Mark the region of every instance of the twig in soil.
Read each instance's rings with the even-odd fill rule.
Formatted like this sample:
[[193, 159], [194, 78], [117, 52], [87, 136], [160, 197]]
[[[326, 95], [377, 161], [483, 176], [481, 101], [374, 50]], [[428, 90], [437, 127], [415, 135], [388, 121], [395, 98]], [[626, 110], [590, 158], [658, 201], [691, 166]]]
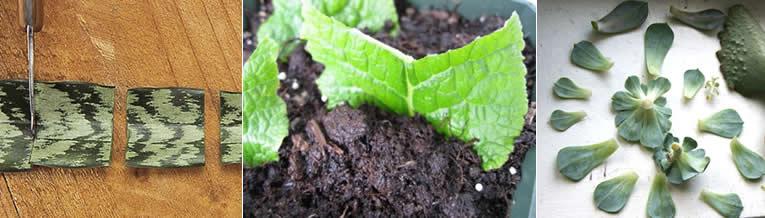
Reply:
[[414, 161], [410, 161], [412, 160], [408, 161], [400, 165], [399, 165], [396, 167], [397, 169], [411, 166], [416, 164], [416, 162]]
[[309, 136], [310, 137], [320, 146], [326, 146], [330, 149], [336, 154], [338, 155], [342, 155], [345, 153], [342, 149], [335, 145], [327, 141], [324, 134], [316, 120], [310, 120], [306, 125], [306, 132], [308, 132]]

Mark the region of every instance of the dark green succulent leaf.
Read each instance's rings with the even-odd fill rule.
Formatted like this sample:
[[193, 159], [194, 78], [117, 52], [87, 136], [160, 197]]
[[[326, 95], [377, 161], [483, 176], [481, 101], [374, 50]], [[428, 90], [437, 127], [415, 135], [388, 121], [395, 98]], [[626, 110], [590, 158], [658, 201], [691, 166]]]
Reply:
[[671, 134], [667, 134], [663, 147], [655, 150], [654, 155], [655, 162], [666, 175], [670, 183], [675, 184], [681, 184], [704, 172], [708, 166], [710, 161], [710, 157], [706, 157], [704, 149], [697, 149], [697, 142], [693, 139], [689, 137], [684, 137], [682, 144]]
[[591, 95], [591, 91], [588, 89], [580, 87], [573, 82], [572, 80], [567, 77], [561, 77], [555, 82], [553, 90], [556, 95], [557, 96], [564, 99], [588, 99]]
[[733, 193], [724, 194], [716, 193], [703, 189], [700, 196], [703, 201], [718, 212], [722, 216], [728, 218], [738, 218], [743, 210], [743, 205], [741, 200], [737, 194]]
[[[391, 22], [392, 26], [391, 33], [395, 34], [398, 30], [398, 17], [393, 0], [377, 0], [373, 1], [361, 0], [308, 0], [321, 12], [349, 26], [376, 32], [383, 30], [387, 22]], [[278, 44], [285, 47], [282, 50], [281, 57], [286, 57], [299, 43], [299, 34], [303, 19], [301, 15], [302, 0], [275, 0], [272, 2], [274, 9], [273, 13], [259, 28], [257, 34], [257, 39], [269, 38], [273, 40]]]
[[615, 125], [617, 126], [619, 136], [630, 142], [639, 142], [644, 146], [651, 148], [656, 148], [662, 146], [666, 135], [671, 127], [671, 123], [670, 119], [672, 112], [670, 108], [666, 107], [666, 98], [660, 97], [671, 88], [671, 84], [666, 78], [660, 77], [654, 80], [650, 80], [647, 84], [641, 85], [639, 78], [636, 76], [630, 76], [625, 83], [625, 89], [628, 91], [619, 91], [612, 96], [612, 107], [616, 114]]
[[627, 31], [638, 27], [643, 24], [647, 17], [649, 12], [647, 2], [637, 1], [625, 1], [621, 3], [608, 14], [597, 21], [590, 21], [594, 30], [603, 33], [618, 33]]
[[220, 133], [221, 149], [220, 151], [221, 155], [221, 163], [228, 164], [241, 163], [242, 159], [242, 93], [226, 92], [220, 92], [220, 125], [221, 129]]
[[626, 204], [638, 179], [638, 174], [633, 171], [629, 171], [621, 175], [602, 182], [597, 186], [594, 192], [594, 200], [598, 208], [603, 211], [611, 213], [619, 212]]
[[703, 74], [697, 69], [692, 70], [687, 70], [684, 74], [684, 85], [683, 94], [686, 99], [692, 99], [698, 92], [704, 84], [705, 78]]
[[582, 120], [586, 116], [586, 112], [582, 111], [568, 112], [560, 110], [555, 110], [552, 114], [550, 119], [550, 123], [553, 128], [559, 131], [564, 131], [568, 129], [568, 128]]
[[571, 54], [570, 59], [574, 64], [583, 68], [598, 72], [606, 72], [613, 66], [613, 62], [609, 59], [604, 56], [592, 43], [588, 41], [582, 41], [575, 44]]
[[661, 70], [665, 57], [673, 43], [674, 38], [674, 34], [671, 28], [665, 23], [653, 23], [647, 29], [645, 35], [645, 61], [649, 74], [656, 76], [661, 75]]
[[670, 12], [673, 17], [688, 25], [700, 30], [715, 30], [720, 29], [725, 21], [725, 15], [722, 11], [715, 9], [708, 9], [706, 10], [693, 12], [689, 11], [684, 11], [673, 6], [670, 6]]
[[14, 81], [2, 80], [0, 83], [0, 171], [6, 172], [9, 171], [19, 171], [31, 169], [30, 157], [33, 140], [30, 122], [31, 117], [29, 108], [28, 87], [27, 81]]
[[303, 6], [304, 21], [301, 33], [303, 38], [307, 40], [306, 50], [310, 52], [314, 60], [323, 64], [326, 68], [316, 83], [323, 95], [327, 96], [329, 108], [345, 103], [355, 107], [367, 103], [401, 114], [413, 115], [417, 113], [421, 114], [441, 133], [465, 141], [478, 140], [473, 148], [481, 158], [483, 170], [499, 169], [506, 161], [513, 149], [514, 140], [519, 134], [523, 126], [527, 109], [527, 101], [524, 58], [521, 52], [524, 46], [520, 20], [516, 14], [512, 15], [501, 28], [487, 35], [478, 38], [463, 47], [417, 60], [331, 18], [308, 6]]
[[618, 149], [618, 145], [614, 139], [612, 139], [599, 143], [590, 145], [565, 147], [558, 152], [556, 160], [557, 166], [561, 174], [574, 181], [578, 181], [585, 177], [590, 171], [605, 161], [612, 154]]
[[744, 122], [736, 111], [732, 109], [725, 109], [705, 118], [698, 121], [698, 126], [699, 130], [706, 132], [712, 133], [719, 136], [727, 138], [732, 138], [740, 135], [743, 129]]
[[738, 139], [734, 137], [731, 142], [731, 146], [732, 156], [735, 164], [738, 170], [741, 174], [744, 177], [751, 180], [755, 179], [759, 179], [765, 175], [765, 159], [761, 156], [747, 148], [742, 144], [740, 143]]
[[263, 38], [243, 68], [243, 112], [244, 116], [243, 125], [243, 157], [245, 167], [253, 167], [279, 160], [278, 152], [283, 140], [288, 134], [289, 121], [287, 115], [286, 103], [276, 94], [279, 87], [277, 61], [279, 50], [278, 44], [267, 38]]
[[175, 88], [134, 88], [128, 90], [127, 103], [128, 101], [127, 111], [128, 145], [126, 153], [126, 161], [128, 167], [149, 168], [182, 167], [203, 165], [205, 160], [204, 151], [204, 91], [195, 89]]
[[112, 143], [113, 121], [114, 88], [87, 83], [69, 82], [60, 82], [56, 83], [35, 83], [35, 91], [36, 135], [30, 161], [33, 165], [56, 167], [101, 167], [110, 165]]
[[765, 48], [765, 34], [757, 19], [753, 17], [745, 7], [741, 5], [735, 5], [729, 9], [727, 18], [725, 22], [723, 31], [718, 34], [720, 40], [721, 48], [716, 54], [720, 62], [720, 69], [729, 88], [733, 89], [742, 95], [748, 97], [757, 97], [765, 100], [765, 67]]
[[653, 180], [648, 199], [647, 204], [647, 216], [653, 218], [667, 218], [674, 217], [676, 212], [675, 206], [668, 188], [667, 181], [667, 177], [662, 173], [658, 173]]

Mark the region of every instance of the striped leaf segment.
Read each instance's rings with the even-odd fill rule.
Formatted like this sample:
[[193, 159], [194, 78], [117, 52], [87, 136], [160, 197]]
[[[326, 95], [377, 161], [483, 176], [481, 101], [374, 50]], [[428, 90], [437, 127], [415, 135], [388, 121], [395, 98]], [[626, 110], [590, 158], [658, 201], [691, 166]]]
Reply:
[[595, 46], [592, 42], [586, 41], [580, 41], [574, 45], [570, 57], [571, 62], [580, 67], [597, 72], [604, 72], [608, 71], [612, 67], [614, 63], [608, 58], [603, 55]]
[[743, 129], [744, 122], [741, 118], [739, 114], [733, 109], [725, 109], [708, 117], [698, 120], [698, 126], [699, 130], [717, 135], [723, 137], [728, 138], [732, 138], [740, 135]]
[[31, 117], [29, 112], [28, 89], [27, 81], [0, 81], [0, 171], [17, 171], [30, 169], [31, 166], [29, 162], [33, 140], [29, 121]]
[[675, 217], [676, 211], [675, 205], [672, 198], [667, 180], [667, 178], [662, 172], [657, 173], [652, 182], [646, 208], [647, 216], [651, 218], [666, 218]]
[[556, 96], [563, 99], [587, 99], [592, 95], [591, 90], [587, 89], [588, 88], [583, 88], [574, 83], [572, 80], [567, 77], [561, 77], [555, 82], [553, 90]]
[[730, 144], [731, 151], [734, 163], [737, 169], [744, 178], [752, 180], [759, 179], [765, 175], [765, 159], [761, 156], [753, 151], [749, 149], [741, 143], [739, 141], [737, 138], [733, 138]]
[[182, 167], [204, 165], [204, 119], [203, 115], [204, 101], [204, 95], [203, 90], [175, 88], [135, 88], [128, 90], [127, 122], [128, 130], [128, 147], [126, 153], [126, 162], [129, 167]]
[[645, 34], [644, 43], [645, 61], [649, 74], [653, 76], [657, 76], [661, 74], [661, 69], [665, 58], [669, 50], [673, 43], [674, 37], [674, 33], [667, 23], [654, 23], [648, 27]]
[[743, 205], [741, 200], [737, 194], [733, 193], [727, 193], [725, 194], [712, 192], [706, 189], [703, 189], [699, 197], [708, 205], [714, 209], [722, 216], [728, 218], [738, 218], [743, 210]]
[[637, 1], [629, 1], [625, 1], [621, 3], [604, 17], [596, 21], [590, 21], [594, 30], [603, 33], [616, 33], [625, 32], [636, 28], [643, 24], [648, 15], [649, 11], [647, 2]]
[[220, 125], [221, 129], [220, 133], [221, 147], [220, 151], [222, 163], [226, 164], [241, 163], [242, 157], [242, 93], [222, 92], [220, 94]]
[[417, 113], [422, 114], [440, 133], [466, 141], [477, 140], [473, 148], [481, 158], [484, 171], [500, 168], [508, 159], [513, 149], [514, 139], [519, 135], [525, 121], [524, 117], [527, 111], [527, 100], [525, 75], [526, 71], [521, 52], [525, 45], [518, 16], [514, 13], [503, 27], [488, 35], [476, 39], [464, 47], [417, 60], [329, 17], [312, 7], [303, 5], [302, 13], [304, 20], [301, 31], [301, 37], [307, 40], [306, 50], [310, 52], [314, 60], [325, 65], [325, 69], [317, 83], [322, 94], [328, 97], [328, 106], [332, 108], [344, 102], [356, 107], [364, 103], [369, 103], [399, 114], [413, 116]]
[[628, 171], [619, 176], [613, 178], [602, 182], [597, 186], [594, 192], [594, 200], [598, 208], [606, 212], [612, 213], [619, 212], [626, 204], [633, 190], [638, 178], [638, 174], [633, 171]]
[[580, 146], [572, 146], [566, 147], [558, 151], [556, 159], [557, 168], [561, 174], [574, 181], [578, 181], [585, 177], [590, 171], [602, 163], [616, 151], [619, 147], [615, 139], [610, 139], [596, 144]]
[[582, 120], [587, 114], [583, 111], [576, 111], [570, 112], [559, 110], [555, 110], [552, 114], [550, 120], [550, 125], [555, 129], [559, 131], [564, 131], [575, 124]]

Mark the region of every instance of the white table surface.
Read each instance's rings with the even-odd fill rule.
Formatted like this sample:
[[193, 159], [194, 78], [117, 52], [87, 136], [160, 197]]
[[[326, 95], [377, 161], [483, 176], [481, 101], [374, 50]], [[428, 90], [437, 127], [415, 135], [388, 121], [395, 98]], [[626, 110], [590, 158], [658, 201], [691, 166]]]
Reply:
[[[748, 182], [740, 175], [733, 163], [729, 146], [730, 140], [710, 134], [697, 132], [696, 125], [698, 119], [726, 108], [735, 108], [745, 121], [743, 132], [740, 137], [742, 143], [759, 154], [765, 154], [765, 103], [742, 97], [725, 86], [715, 54], [721, 47], [715, 33], [703, 33], [669, 18], [669, 4], [692, 10], [712, 8], [724, 9], [727, 14], [727, 8], [739, 1], [708, 1], [695, 0], [649, 1], [649, 18], [640, 28], [629, 32], [605, 37], [592, 32], [590, 21], [599, 19], [616, 6], [622, 0], [540, 0], [538, 10], [538, 116], [540, 120], [537, 135], [538, 145], [537, 161], [538, 217], [645, 217], [646, 204], [651, 182], [657, 171], [650, 152], [639, 145], [619, 140], [620, 148], [602, 165], [594, 169], [589, 176], [578, 182], [572, 182], [559, 174], [555, 162], [557, 151], [566, 146], [591, 144], [617, 137], [617, 130], [614, 125], [614, 114], [610, 108], [612, 94], [622, 89], [627, 76], [638, 75], [645, 81], [646, 73], [643, 54], [643, 40], [645, 29], [652, 23], [668, 22], [675, 33], [675, 39], [663, 65], [662, 75], [671, 81], [673, 87], [665, 96], [673, 111], [671, 132], [678, 138], [689, 136], [697, 140], [701, 149], [705, 149], [711, 161], [706, 171], [681, 186], [674, 185], [670, 187], [678, 217], [720, 217], [715, 211], [700, 200], [699, 195], [703, 187], [718, 192], [736, 192], [745, 204], [742, 216], [765, 216], [765, 191], [760, 188], [764, 181]], [[627, 169], [635, 170], [640, 177], [626, 207], [619, 214], [609, 214], [598, 210], [592, 200], [594, 188], [604, 180], [619, 175]], [[598, 74], [575, 66], [568, 60], [572, 45], [582, 40], [590, 40], [615, 64], [608, 73]], [[683, 74], [686, 70], [698, 68], [708, 77], [721, 77], [720, 95], [712, 101], [706, 101], [702, 88], [694, 99], [685, 102], [682, 96]], [[593, 91], [593, 96], [587, 101], [557, 99], [552, 92], [553, 83], [561, 76], [570, 77], [576, 83]], [[569, 111], [584, 110], [589, 115], [582, 121], [564, 132], [557, 132], [548, 124], [551, 112], [556, 109]], [[765, 23], [765, 1], [747, 1], [743, 2], [760, 20], [761, 25]]]

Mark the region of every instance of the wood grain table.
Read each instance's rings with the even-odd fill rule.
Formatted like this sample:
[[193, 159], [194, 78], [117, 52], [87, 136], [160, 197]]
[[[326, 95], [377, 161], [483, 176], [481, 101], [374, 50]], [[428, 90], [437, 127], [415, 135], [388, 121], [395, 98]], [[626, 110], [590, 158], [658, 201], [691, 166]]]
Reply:
[[[76, 80], [116, 86], [115, 94], [112, 162], [110, 167], [90, 169], [67, 169], [38, 167], [26, 172], [4, 173], [0, 185], [0, 217], [61, 217], [188, 216], [241, 217], [241, 165], [222, 165], [220, 161], [219, 142], [219, 90], [241, 91], [241, 0], [147, 0], [141, 1], [95, 0], [86, 1], [58, 0], [46, 2], [44, 29], [35, 35], [36, 79], [48, 81]], [[205, 89], [205, 143], [206, 163], [204, 167], [176, 169], [133, 169], [125, 167], [126, 133], [126, 97], [128, 87], [156, 87], [172, 86]], [[25, 34], [17, 23], [17, 6], [14, 0], [2, 0], [0, 4], [0, 79], [26, 79], [26, 47]]]

